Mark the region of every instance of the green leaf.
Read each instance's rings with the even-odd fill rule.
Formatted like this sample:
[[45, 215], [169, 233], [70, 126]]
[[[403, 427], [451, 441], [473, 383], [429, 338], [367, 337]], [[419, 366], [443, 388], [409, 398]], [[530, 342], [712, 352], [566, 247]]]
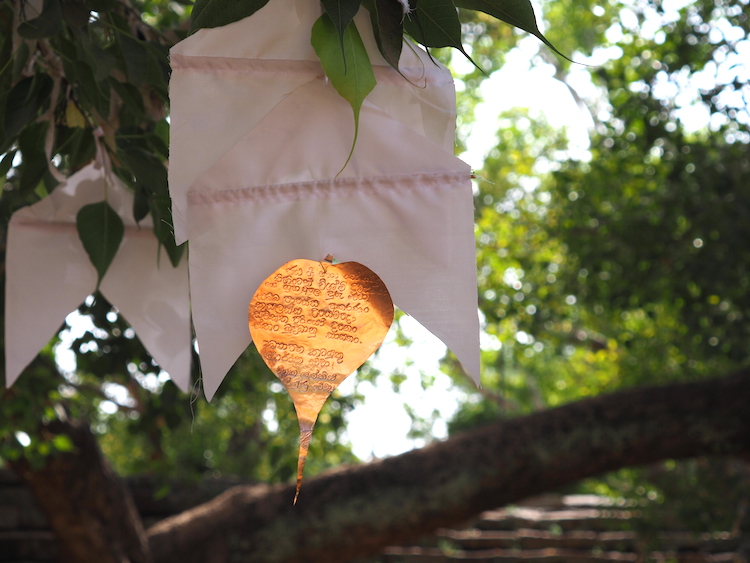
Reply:
[[39, 199], [43, 199], [47, 197], [49, 194], [49, 192], [44, 182], [40, 181], [34, 190], [34, 192], [37, 196]]
[[49, 194], [61, 183], [50, 173], [49, 167], [45, 167], [45, 168], [42, 180], [46, 193]]
[[97, 289], [118, 250], [124, 235], [124, 226], [122, 220], [106, 201], [87, 205], [81, 208], [77, 215], [77, 228], [80, 239], [98, 274]]
[[481, 11], [498, 19], [534, 35], [542, 41], [556, 53], [570, 61], [570, 59], [564, 55], [547, 40], [538, 28], [534, 11], [530, 0], [455, 0], [455, 5], [460, 8]]
[[173, 224], [171, 209], [171, 200], [168, 194], [162, 195], [152, 194], [149, 200], [153, 222], [153, 231], [160, 243], [166, 250], [171, 262], [174, 267], [178, 266], [187, 244], [184, 243], [178, 247], [175, 243]]
[[92, 45], [91, 55], [95, 63], [95, 72], [94, 77], [97, 82], [101, 82], [107, 78], [112, 70], [116, 65], [116, 59], [108, 52], [97, 45]]
[[118, 4], [117, 0], [86, 0], [86, 5], [94, 11], [102, 13], [117, 8]]
[[118, 33], [117, 36], [125, 64], [127, 75], [130, 82], [137, 87], [141, 86], [147, 79], [149, 56], [143, 44], [139, 41], [123, 33]]
[[[12, 85], [19, 77], [13, 75], [13, 66], [10, 62], [14, 57], [13, 41], [14, 37], [13, 29], [14, 13], [14, 6], [9, 3], [2, 3], [0, 6], [0, 146], [4, 146], [5, 116], [4, 108], [7, 97]], [[6, 151], [0, 151], [1, 154]]]
[[49, 125], [47, 121], [32, 123], [25, 127], [17, 139], [18, 147], [22, 155], [21, 164], [18, 171], [20, 176], [19, 189], [22, 194], [32, 194], [48, 170], [48, 164], [46, 154], [44, 149], [46, 134]]
[[426, 47], [440, 48], [445, 47], [452, 47], [457, 49], [473, 64], [477, 66], [462, 46], [461, 25], [456, 8], [451, 0], [419, 0], [415, 10], [405, 18], [404, 25], [407, 32], [417, 41]]
[[14, 82], [20, 79], [31, 54], [29, 46], [26, 41], [22, 41], [17, 50], [13, 59], [12, 80]]
[[156, 121], [152, 135], [158, 138], [158, 141], [150, 137], [148, 139], [150, 146], [159, 153], [167, 160], [169, 156], [170, 130], [170, 125], [166, 118], [164, 118], [157, 122]]
[[91, 8], [87, 6], [85, 1], [81, 0], [62, 0], [62, 14], [65, 21], [74, 29], [81, 29], [85, 28], [90, 18]]
[[267, 4], [268, 0], [196, 0], [191, 15], [190, 35], [202, 28], [211, 28], [223, 26], [245, 18], [253, 14]]
[[131, 173], [151, 191], [158, 194], [165, 194], [168, 192], [167, 173], [166, 169], [161, 161], [148, 151], [136, 148], [118, 150], [117, 155], [121, 161]]
[[168, 144], [164, 142], [160, 136], [155, 133], [146, 134], [145, 140], [147, 141], [149, 146], [156, 154], [156, 155], [161, 157], [165, 160], [169, 158], [169, 151]]
[[93, 159], [96, 153], [96, 149], [94, 141], [94, 137], [90, 128], [77, 128], [71, 129], [66, 127], [58, 130], [55, 146], [53, 154], [67, 152], [68, 162], [70, 169], [77, 170]]
[[107, 14], [109, 22], [114, 29], [119, 31], [119, 32], [128, 34], [132, 33], [127, 16], [117, 10], [113, 10]]
[[341, 53], [345, 61], [344, 42], [344, 31], [351, 22], [358, 11], [362, 0], [320, 0], [324, 8], [334, 25], [338, 34], [340, 42]]
[[147, 83], [155, 88], [164, 95], [164, 101], [168, 100], [168, 86], [171, 69], [169, 63], [169, 50], [167, 46], [152, 42], [147, 42], [143, 44], [147, 51], [148, 56]]
[[17, 31], [20, 36], [29, 39], [40, 39], [49, 37], [58, 33], [62, 30], [62, 17], [63, 17], [60, 0], [44, 0], [43, 7], [40, 15], [35, 18], [21, 23], [18, 27]]
[[397, 70], [403, 44], [404, 16], [402, 5], [394, 0], [372, 0], [369, 5], [372, 27], [379, 51], [390, 66]]
[[96, 80], [94, 71], [91, 65], [95, 63], [77, 57], [75, 45], [60, 39], [59, 44], [64, 51], [63, 65], [65, 70], [65, 75], [69, 83], [73, 86], [77, 101], [82, 109], [90, 112], [94, 110], [101, 115], [108, 115], [110, 103], [110, 88], [108, 82], [100, 82]]
[[[60, 53], [64, 56], [71, 56], [73, 48], [75, 51], [76, 55], [75, 59], [85, 61], [93, 70], [93, 74], [95, 82], [100, 82], [106, 79], [117, 64], [117, 60], [111, 53], [104, 49], [85, 31], [72, 30], [70, 36], [72, 42], [61, 43], [61, 50], [64, 49], [66, 53]], [[121, 51], [116, 49], [117, 45], [113, 43], [108, 49], [120, 55]], [[124, 69], [124, 60], [121, 67]]]
[[363, 101], [376, 85], [376, 81], [370, 60], [354, 22], [345, 29], [343, 40], [345, 57], [348, 62], [345, 66], [341, 56], [340, 45], [335, 26], [327, 14], [323, 14], [313, 25], [311, 41], [313, 47], [320, 60], [326, 74], [334, 88], [352, 107], [355, 125], [355, 133], [350, 153], [342, 170], [346, 167], [352, 155], [358, 134], [359, 116]]
[[122, 127], [115, 132], [115, 139], [117, 148], [121, 150], [141, 149], [144, 151], [149, 152], [149, 146], [146, 140], [147, 131], [140, 126], [128, 126], [126, 127]]
[[133, 214], [135, 221], [139, 224], [148, 214], [150, 210], [149, 199], [149, 195], [146, 189], [138, 182], [136, 182], [136, 187], [134, 195], [133, 210]]
[[150, 191], [157, 194], [168, 194], [167, 172], [163, 162], [155, 156], [153, 148], [149, 141], [154, 141], [153, 136], [139, 127], [122, 127], [116, 133], [117, 157], [127, 170]]
[[142, 95], [141, 94], [137, 87], [130, 83], [121, 82], [115, 78], [110, 76], [108, 80], [109, 84], [132, 113], [139, 116], [145, 116], [144, 112], [145, 112]]
[[0, 153], [4, 152], [28, 124], [35, 121], [45, 102], [51, 93], [53, 82], [49, 74], [41, 74], [23, 79], [11, 89], [6, 100], [5, 115], [5, 143], [0, 149]]
[[426, 47], [440, 48], [445, 47], [452, 47], [463, 50], [461, 39], [461, 26], [456, 8], [451, 0], [421, 0], [417, 5], [417, 9], [405, 18], [404, 25], [407, 32], [417, 41]]

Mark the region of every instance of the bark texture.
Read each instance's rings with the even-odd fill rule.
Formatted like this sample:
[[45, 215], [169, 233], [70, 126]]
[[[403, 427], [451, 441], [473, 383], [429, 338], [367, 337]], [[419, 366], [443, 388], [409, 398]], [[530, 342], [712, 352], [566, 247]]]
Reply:
[[152, 563], [147, 538], [130, 493], [102, 455], [95, 438], [86, 424], [55, 422], [44, 429], [53, 434], [66, 433], [73, 441], [74, 451], [50, 457], [43, 468], [34, 468], [28, 461], [22, 460], [11, 463], [12, 467], [26, 482], [57, 537], [62, 563]]
[[439, 527], [459, 524], [483, 511], [621, 467], [705, 455], [750, 455], [750, 371], [721, 379], [656, 388], [640, 388], [582, 401], [521, 418], [498, 423], [419, 450], [371, 464], [343, 469], [304, 482], [297, 506], [291, 505], [295, 487], [235, 487], [208, 503], [161, 522], [147, 531], [155, 563], [186, 561], [198, 547], [217, 540], [228, 530], [238, 530], [253, 548], [248, 561], [342, 563], [377, 552], [383, 548], [430, 532]]

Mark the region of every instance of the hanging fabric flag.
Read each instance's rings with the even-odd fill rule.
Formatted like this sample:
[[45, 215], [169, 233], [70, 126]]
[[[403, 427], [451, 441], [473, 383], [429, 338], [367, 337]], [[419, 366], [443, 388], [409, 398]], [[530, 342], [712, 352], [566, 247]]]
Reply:
[[158, 242], [152, 231], [151, 218], [145, 218], [138, 226], [133, 218], [133, 195], [123, 183], [101, 165], [92, 163], [75, 173], [43, 200], [15, 212], [9, 222], [6, 261], [6, 302], [5, 320], [6, 386], [11, 386], [23, 370], [56, 332], [67, 315], [78, 307], [85, 298], [97, 288], [98, 273], [80, 239], [76, 225], [77, 214], [85, 205], [106, 201], [124, 223], [124, 234], [121, 244], [99, 286], [101, 292], [129, 323], [153, 358], [183, 391], [188, 391], [190, 376], [191, 337], [187, 267], [184, 262], [174, 269], [165, 254], [158, 264]]
[[380, 56], [364, 9], [354, 18], [374, 69], [377, 84], [362, 105], [355, 149], [347, 163], [355, 132], [352, 110], [327, 80], [310, 42], [312, 26], [322, 13], [318, 2], [307, 0], [272, 0], [250, 17], [217, 29], [202, 29], [172, 48], [170, 182], [177, 244], [190, 239], [190, 280], [192, 307], [206, 396], [211, 399], [229, 368], [250, 342], [244, 311], [260, 283], [283, 263], [300, 257], [318, 261], [329, 253], [342, 262], [357, 261], [379, 274], [396, 304], [442, 340], [478, 382], [479, 366], [479, 335], [472, 191], [469, 166], [454, 156], [455, 94], [451, 73], [414, 44], [404, 43], [398, 73]]

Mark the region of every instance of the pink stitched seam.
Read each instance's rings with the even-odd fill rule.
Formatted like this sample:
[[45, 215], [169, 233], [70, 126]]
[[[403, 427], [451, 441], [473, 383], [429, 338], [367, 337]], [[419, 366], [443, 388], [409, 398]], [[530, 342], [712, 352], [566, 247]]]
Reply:
[[370, 194], [388, 191], [402, 191], [429, 188], [447, 189], [457, 187], [456, 184], [467, 185], [470, 179], [467, 173], [443, 173], [439, 174], [421, 174], [392, 176], [381, 178], [349, 178], [334, 180], [314, 181], [268, 186], [237, 188], [218, 191], [188, 191], [188, 203], [192, 205], [206, 205], [245, 202], [272, 201], [280, 202], [316, 198], [341, 197], [364, 193]]
[[[187, 56], [178, 54], [172, 54], [170, 62], [173, 70], [192, 71], [210, 73], [271, 73], [275, 74], [304, 73], [314, 76], [325, 76], [319, 61], [299, 60], [252, 59], [222, 57]], [[428, 84], [444, 84], [453, 80], [448, 74], [437, 69], [427, 68], [408, 68], [400, 70], [407, 77], [406, 84], [412, 84], [418, 87], [424, 87]], [[373, 69], [377, 82], [392, 83], [404, 82], [405, 78], [390, 67], [375, 65]]]

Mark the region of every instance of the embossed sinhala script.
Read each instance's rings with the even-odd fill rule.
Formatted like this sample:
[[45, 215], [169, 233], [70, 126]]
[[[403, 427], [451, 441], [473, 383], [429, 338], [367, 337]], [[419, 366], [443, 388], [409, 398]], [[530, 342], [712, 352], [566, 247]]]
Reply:
[[286, 265], [264, 281], [252, 301], [249, 312], [249, 324], [261, 356], [288, 389], [303, 393], [314, 391], [330, 394], [338, 384], [359, 367], [380, 344], [382, 339], [372, 343], [373, 329], [391, 326], [393, 308], [386, 287], [370, 270], [359, 264], [349, 263], [334, 265], [309, 261], [304, 266], [295, 261]]

